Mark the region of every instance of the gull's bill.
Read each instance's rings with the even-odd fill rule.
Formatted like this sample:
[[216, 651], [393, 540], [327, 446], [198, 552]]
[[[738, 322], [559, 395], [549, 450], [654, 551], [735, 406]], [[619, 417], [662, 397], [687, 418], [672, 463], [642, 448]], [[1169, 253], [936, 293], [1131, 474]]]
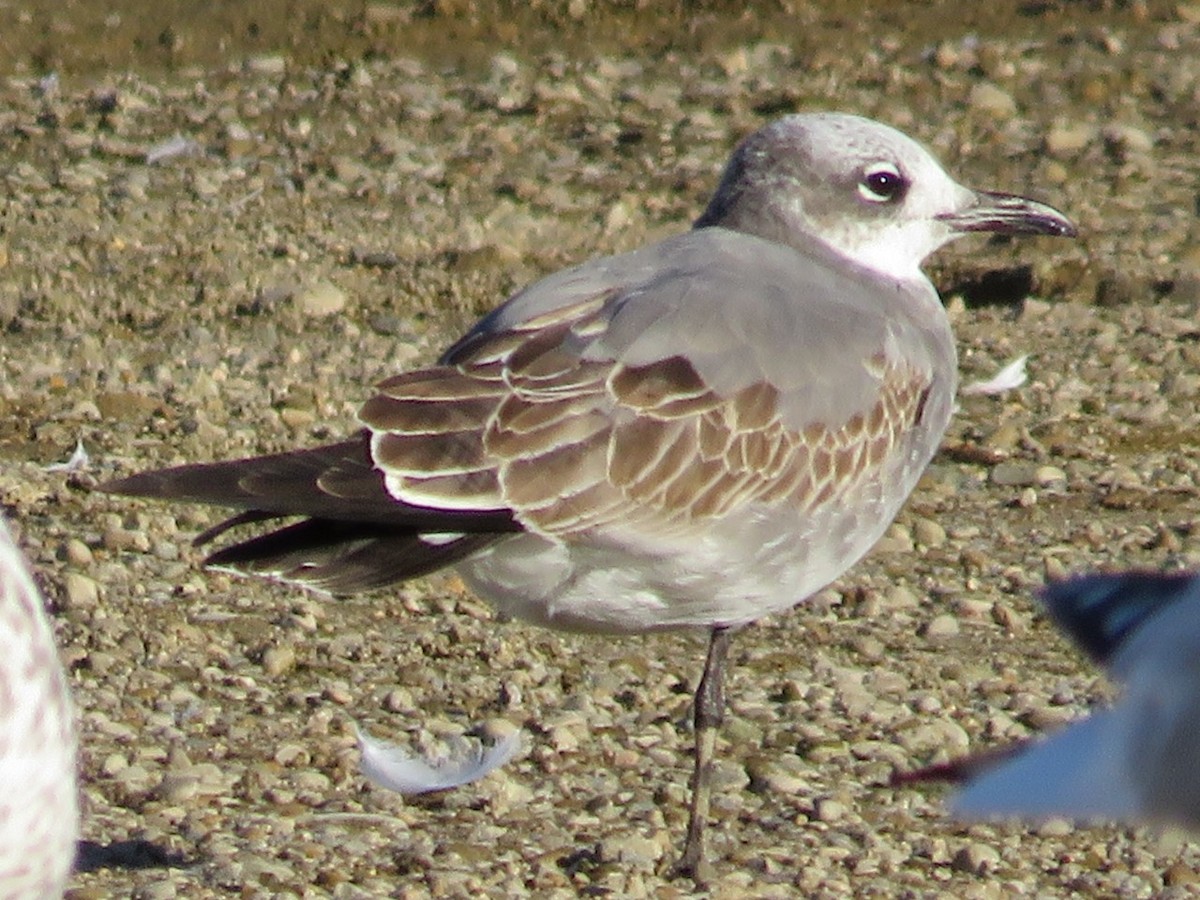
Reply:
[[361, 752], [360, 771], [373, 785], [406, 795], [415, 795], [452, 789], [477, 781], [510, 761], [521, 749], [521, 732], [517, 729], [490, 746], [477, 743], [472, 748], [462, 747], [459, 753], [437, 758], [421, 757], [399, 746], [377, 739], [356, 724], [355, 729]]

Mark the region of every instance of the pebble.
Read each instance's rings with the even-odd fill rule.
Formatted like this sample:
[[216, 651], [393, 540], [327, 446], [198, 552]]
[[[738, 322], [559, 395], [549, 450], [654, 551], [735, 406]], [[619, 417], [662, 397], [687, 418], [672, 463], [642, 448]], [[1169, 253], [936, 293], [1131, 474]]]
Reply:
[[805, 773], [807, 766], [798, 757], [786, 755], [778, 758], [773, 755], [760, 755], [747, 762], [745, 769], [750, 789], [759, 792], [783, 795], [804, 794], [811, 790], [812, 783]]
[[100, 585], [93, 579], [80, 573], [68, 572], [64, 579], [64, 597], [67, 607], [76, 610], [95, 608], [100, 602]]
[[605, 838], [600, 844], [600, 859], [636, 868], [651, 869], [664, 855], [663, 841], [634, 834]]
[[319, 318], [334, 315], [343, 311], [347, 304], [347, 298], [344, 292], [330, 281], [320, 280], [314, 284], [297, 292], [295, 296], [295, 302], [299, 309], [306, 315]]
[[1097, 131], [1095, 126], [1085, 122], [1057, 122], [1047, 131], [1045, 139], [1045, 149], [1052, 157], [1071, 157], [1077, 155], [1095, 139]]
[[971, 739], [963, 727], [953, 720], [942, 717], [924, 721], [900, 732], [898, 736], [898, 743], [913, 755], [933, 751], [952, 753], [965, 751], [971, 745]]
[[966, 845], [956, 852], [951, 863], [953, 869], [978, 875], [986, 875], [995, 871], [999, 868], [1001, 860], [999, 852], [990, 845], [977, 842], [973, 842]]
[[942, 546], [946, 543], [947, 535], [943, 526], [934, 520], [925, 518], [919, 518], [914, 521], [913, 535], [916, 545], [928, 548], [937, 548]]
[[1057, 466], [1047, 465], [1037, 466], [1037, 468], [1034, 473], [1034, 483], [1041, 487], [1054, 487], [1060, 489], [1065, 488], [1067, 481], [1067, 476], [1065, 471], [1061, 468]]
[[842, 802], [831, 798], [823, 798], [816, 801], [814, 809], [817, 820], [822, 822], [831, 823], [840, 821], [847, 816], [848, 810]]
[[1075, 831], [1076, 827], [1074, 823], [1068, 819], [1058, 817], [1054, 817], [1046, 820], [1037, 826], [1036, 833], [1042, 837], [1056, 838], [1065, 837], [1071, 834]]
[[969, 94], [968, 103], [972, 108], [979, 112], [1002, 120], [1010, 118], [1017, 113], [1017, 103], [1010, 93], [989, 82], [982, 82], [973, 86]]
[[957, 636], [960, 632], [960, 626], [957, 618], [951, 614], [942, 614], [935, 617], [925, 624], [921, 631], [922, 636], [929, 639], [943, 639]]
[[920, 605], [920, 601], [916, 594], [907, 586], [899, 584], [891, 587], [881, 596], [880, 603], [883, 610], [894, 612], [904, 612], [916, 610]]
[[87, 544], [77, 538], [70, 538], [64, 546], [64, 555], [69, 564], [79, 567], [86, 567], [92, 565], [94, 558], [91, 550]]
[[1176, 862], [1168, 867], [1163, 875], [1163, 883], [1168, 887], [1179, 887], [1200, 884], [1200, 874], [1195, 866], [1188, 865], [1182, 862]]
[[270, 676], [277, 677], [294, 669], [296, 662], [296, 655], [292, 646], [288, 644], [270, 646], [262, 654], [262, 666], [265, 673]]
[[1037, 483], [1037, 475], [1040, 468], [1034, 464], [1020, 461], [1000, 462], [990, 470], [990, 479], [993, 484], [1004, 486], [1025, 486]]

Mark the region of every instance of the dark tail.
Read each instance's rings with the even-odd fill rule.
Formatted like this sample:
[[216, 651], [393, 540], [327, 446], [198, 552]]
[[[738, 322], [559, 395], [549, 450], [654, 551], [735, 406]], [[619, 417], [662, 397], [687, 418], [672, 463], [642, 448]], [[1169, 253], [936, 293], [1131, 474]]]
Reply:
[[507, 510], [442, 510], [405, 504], [391, 496], [369, 453], [369, 435], [364, 431], [356, 439], [313, 449], [216, 463], [183, 466], [141, 473], [99, 486], [108, 493], [226, 506], [240, 512], [198, 536], [197, 544], [207, 543], [232, 529], [299, 516], [303, 519], [218, 550], [206, 559], [207, 565], [294, 582], [336, 594], [379, 588], [433, 571], [469, 556], [506, 534], [522, 530]]

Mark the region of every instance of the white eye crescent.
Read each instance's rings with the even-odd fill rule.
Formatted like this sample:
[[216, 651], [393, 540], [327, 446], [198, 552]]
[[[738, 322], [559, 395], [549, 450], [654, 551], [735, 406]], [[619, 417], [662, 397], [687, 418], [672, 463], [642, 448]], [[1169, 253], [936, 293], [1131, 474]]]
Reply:
[[908, 188], [909, 182], [896, 166], [887, 162], [876, 162], [865, 168], [858, 185], [859, 195], [873, 203], [894, 203], [902, 199]]

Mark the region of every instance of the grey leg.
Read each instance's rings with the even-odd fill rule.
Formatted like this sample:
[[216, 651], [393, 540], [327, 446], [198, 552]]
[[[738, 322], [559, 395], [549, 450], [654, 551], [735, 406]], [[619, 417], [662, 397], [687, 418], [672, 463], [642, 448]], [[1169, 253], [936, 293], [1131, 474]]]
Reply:
[[673, 877], [690, 877], [700, 886], [711, 880], [711, 868], [705, 857], [705, 832], [709, 811], [714, 750], [716, 737], [723, 721], [725, 708], [724, 685], [724, 668], [729, 647], [735, 628], [719, 627], [712, 630], [705, 668], [696, 692], [694, 704], [695, 744], [694, 752], [695, 766], [692, 781], [692, 793], [689, 822], [683, 854], [672, 870]]

